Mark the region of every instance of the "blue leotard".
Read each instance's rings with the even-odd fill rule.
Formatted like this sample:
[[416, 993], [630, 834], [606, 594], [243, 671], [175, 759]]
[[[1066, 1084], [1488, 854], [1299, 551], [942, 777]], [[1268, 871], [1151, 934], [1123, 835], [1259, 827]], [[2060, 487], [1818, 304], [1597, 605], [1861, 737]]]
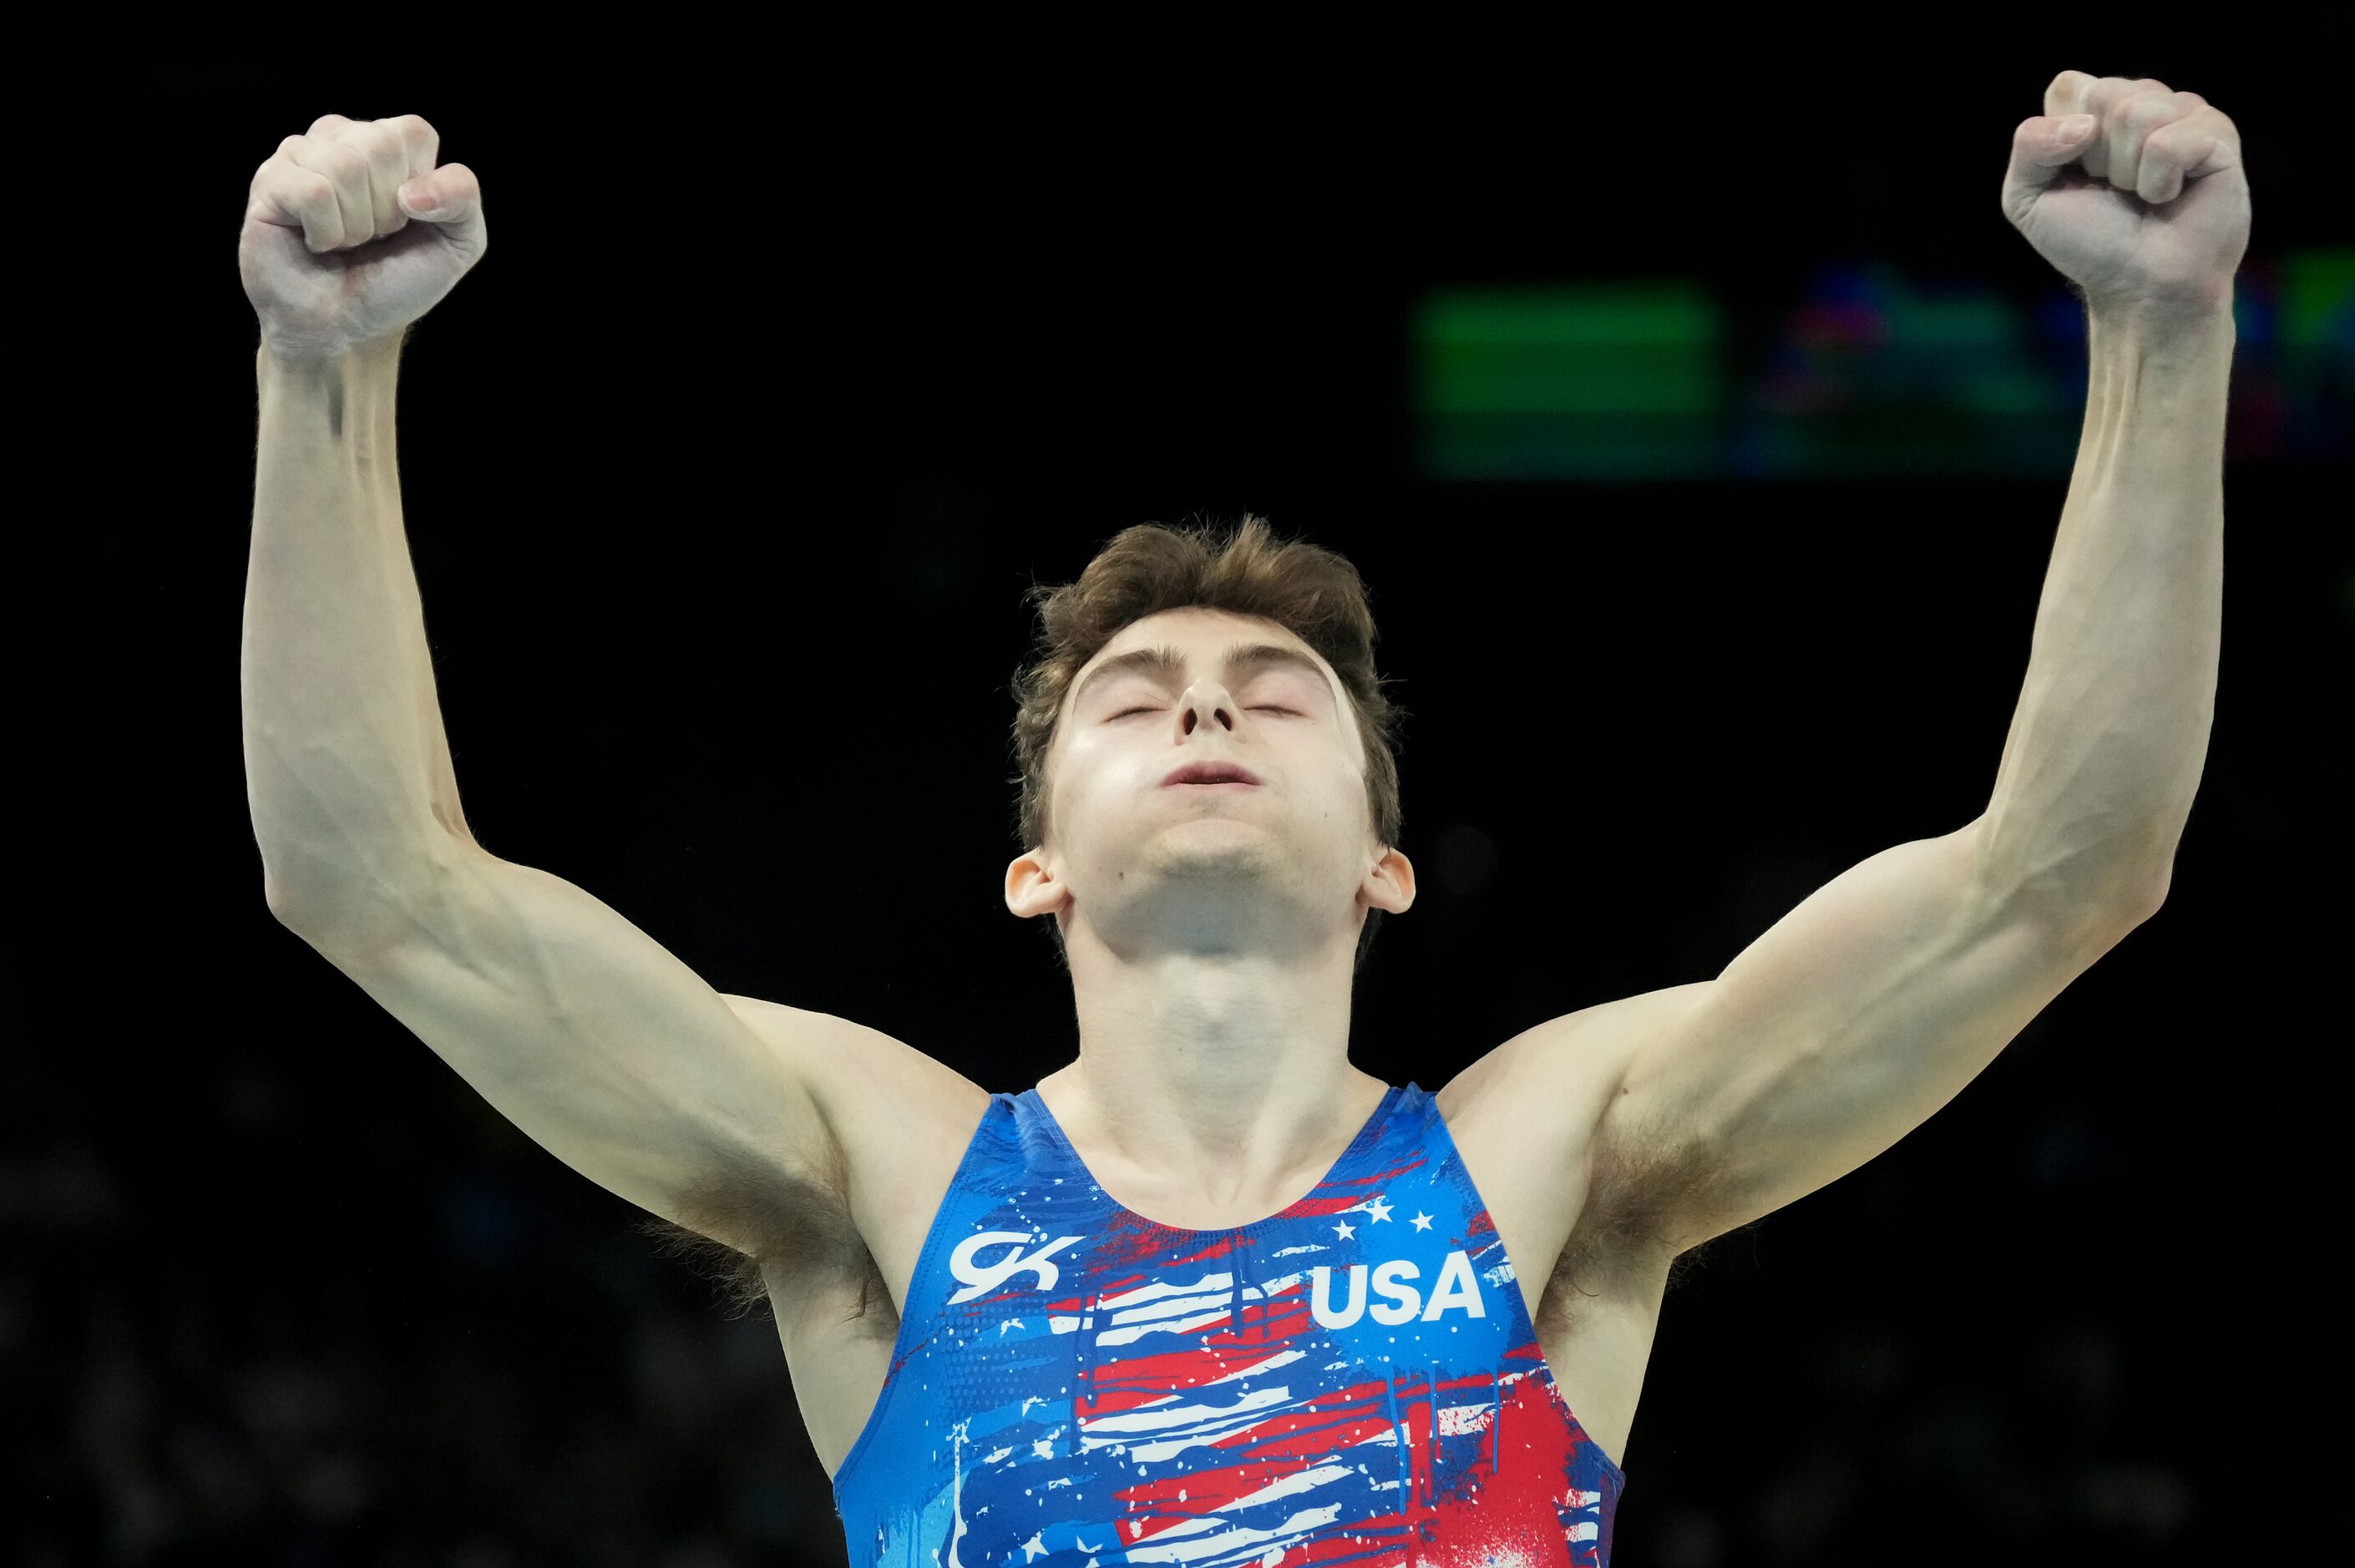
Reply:
[[1499, 1237], [1429, 1093], [1397, 1085], [1317, 1187], [1277, 1215], [1240, 1228], [1201, 1232], [1163, 1226], [1121, 1206], [1097, 1186], [1036, 1090], [994, 1094], [932, 1224], [909, 1290], [882, 1395], [834, 1481], [850, 1562], [863, 1568], [1108, 1568], [1138, 1563], [1188, 1568], [1269, 1563], [1605, 1568], [1623, 1472], [1583, 1431], [1555, 1386]]

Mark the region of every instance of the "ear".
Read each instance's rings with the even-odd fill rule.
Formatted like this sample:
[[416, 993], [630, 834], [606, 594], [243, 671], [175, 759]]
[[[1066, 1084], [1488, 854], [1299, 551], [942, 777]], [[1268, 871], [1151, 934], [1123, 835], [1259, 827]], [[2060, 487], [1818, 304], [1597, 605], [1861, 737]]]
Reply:
[[1069, 890], [1055, 875], [1043, 848], [1030, 851], [1010, 862], [1006, 877], [1005, 898], [1009, 911], [1018, 916], [1026, 918], [1042, 915], [1052, 915], [1069, 906], [1071, 898]]
[[1360, 904], [1392, 914], [1403, 913], [1411, 906], [1415, 895], [1415, 875], [1410, 860], [1401, 853], [1386, 847], [1369, 869], [1357, 892]]

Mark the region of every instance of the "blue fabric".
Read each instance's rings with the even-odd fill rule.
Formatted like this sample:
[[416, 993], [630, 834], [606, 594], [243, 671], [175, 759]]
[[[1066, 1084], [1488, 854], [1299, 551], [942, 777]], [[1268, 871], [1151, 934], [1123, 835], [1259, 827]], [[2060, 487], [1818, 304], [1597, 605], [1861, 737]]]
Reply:
[[1584, 1433], [1555, 1386], [1502, 1245], [1431, 1095], [1397, 1085], [1319, 1185], [1277, 1216], [1239, 1228], [1199, 1232], [1162, 1226], [1122, 1207], [1096, 1185], [1036, 1090], [994, 1094], [932, 1225], [911, 1283], [882, 1396], [834, 1481], [850, 1562], [864, 1568], [1087, 1567], [1150, 1563], [1203, 1568], [1299, 1561], [1304, 1547], [1321, 1564], [1605, 1568], [1623, 1473]]

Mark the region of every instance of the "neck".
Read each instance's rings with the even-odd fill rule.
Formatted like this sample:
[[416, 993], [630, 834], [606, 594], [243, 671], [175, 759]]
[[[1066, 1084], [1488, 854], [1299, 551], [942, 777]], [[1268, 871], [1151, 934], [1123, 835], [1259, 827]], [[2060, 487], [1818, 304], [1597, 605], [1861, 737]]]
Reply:
[[1178, 1208], [1241, 1213], [1247, 1219], [1274, 1213], [1324, 1174], [1370, 1115], [1389, 1086], [1352, 1066], [1348, 1056], [1354, 942], [1344, 942], [1305, 965], [1293, 956], [1169, 954], [1125, 962], [1082, 937], [1070, 948], [1081, 1039], [1080, 1060], [1040, 1081], [1040, 1092], [1101, 1181], [1123, 1183], [1147, 1216], [1176, 1224]]

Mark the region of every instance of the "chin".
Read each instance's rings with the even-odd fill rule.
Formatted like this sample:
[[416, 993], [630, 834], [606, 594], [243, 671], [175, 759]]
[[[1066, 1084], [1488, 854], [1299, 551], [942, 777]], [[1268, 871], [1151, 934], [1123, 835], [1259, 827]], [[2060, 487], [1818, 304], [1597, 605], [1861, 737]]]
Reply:
[[1262, 833], [1228, 833], [1216, 835], [1187, 834], [1188, 842], [1174, 842], [1159, 838], [1139, 858], [1146, 871], [1171, 880], [1207, 877], [1263, 879], [1282, 872], [1288, 861]]
[[1231, 837], [1217, 842], [1204, 842], [1209, 836], [1204, 834], [1189, 843], [1163, 843], [1146, 857], [1147, 865], [1165, 868], [1199, 864], [1245, 865], [1273, 869], [1286, 863], [1286, 858], [1263, 840]]

